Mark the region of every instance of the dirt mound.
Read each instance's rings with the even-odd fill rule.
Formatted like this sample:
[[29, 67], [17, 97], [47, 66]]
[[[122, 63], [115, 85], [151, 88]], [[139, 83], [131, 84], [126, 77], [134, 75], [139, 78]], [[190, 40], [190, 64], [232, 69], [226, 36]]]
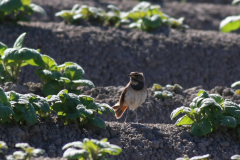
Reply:
[[[240, 35], [232, 34], [226, 34], [210, 31], [203, 31], [189, 30], [184, 33], [176, 30], [171, 29], [168, 36], [161, 33], [148, 33], [138, 30], [132, 30], [123, 28], [101, 27], [92, 26], [86, 27], [81, 26], [65, 25], [62, 23], [50, 23], [39, 22], [20, 25], [6, 24], [0, 26], [0, 31], [1, 41], [11, 47], [16, 39], [22, 32], [28, 32], [23, 45], [32, 48], [41, 49], [41, 53], [49, 55], [55, 59], [58, 64], [68, 61], [73, 61], [81, 65], [86, 71], [84, 78], [92, 80], [96, 86], [125, 85], [128, 80], [127, 74], [133, 71], [141, 71], [145, 74], [146, 82], [149, 87], [154, 83], [158, 83], [162, 85], [178, 83], [185, 88], [201, 85], [205, 88], [209, 89], [215, 86], [228, 86], [232, 83], [240, 79], [239, 75], [234, 73], [239, 73], [240, 64], [239, 63], [240, 56], [238, 53], [238, 47], [237, 43], [240, 39]], [[35, 73], [37, 67], [32, 67], [26, 66], [20, 74], [20, 83], [37, 82], [40, 80]]]
[[[214, 3], [212, 4], [192, 3], [187, 3], [173, 2], [169, 4], [167, 0], [165, 4], [158, 1], [154, 1], [155, 4], [160, 4], [164, 13], [168, 14], [173, 17], [177, 18], [184, 17], [185, 19], [185, 24], [188, 24], [192, 29], [211, 30], [219, 30], [219, 25], [222, 20], [227, 16], [236, 15], [240, 14], [239, 10], [239, 6], [230, 6], [231, 2], [226, 5], [222, 5]], [[71, 9], [75, 3], [80, 5], [85, 4], [92, 6], [102, 7], [107, 11], [107, 4], [114, 4], [124, 11], [128, 11], [132, 9], [135, 5], [140, 2], [134, 1], [84, 1], [70, 0], [66, 1], [60, 0], [53, 0], [49, 1], [41, 0], [35, 0], [33, 2], [42, 6], [46, 11], [49, 17], [48, 18], [42, 17], [37, 14], [35, 16], [31, 16], [31, 20], [34, 21], [59, 22], [63, 21], [62, 18], [55, 17], [55, 13], [61, 10], [67, 9]], [[193, 1], [188, 1], [191, 2]]]

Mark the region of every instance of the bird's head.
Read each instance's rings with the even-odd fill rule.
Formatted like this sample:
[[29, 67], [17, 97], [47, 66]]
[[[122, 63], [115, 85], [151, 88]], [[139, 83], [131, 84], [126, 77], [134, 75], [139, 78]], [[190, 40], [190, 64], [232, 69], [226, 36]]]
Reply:
[[144, 82], [145, 81], [143, 73], [139, 72], [132, 72], [128, 75], [130, 78], [131, 84], [136, 85], [141, 82]]

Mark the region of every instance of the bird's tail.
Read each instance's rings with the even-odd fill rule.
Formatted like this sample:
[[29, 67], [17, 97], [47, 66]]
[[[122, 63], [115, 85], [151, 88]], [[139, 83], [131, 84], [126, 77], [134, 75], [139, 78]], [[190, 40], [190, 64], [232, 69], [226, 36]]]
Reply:
[[112, 107], [114, 109], [116, 118], [118, 119], [122, 117], [123, 113], [125, 112], [128, 107], [129, 106], [122, 106], [121, 108], [119, 103], [118, 103], [116, 104]]

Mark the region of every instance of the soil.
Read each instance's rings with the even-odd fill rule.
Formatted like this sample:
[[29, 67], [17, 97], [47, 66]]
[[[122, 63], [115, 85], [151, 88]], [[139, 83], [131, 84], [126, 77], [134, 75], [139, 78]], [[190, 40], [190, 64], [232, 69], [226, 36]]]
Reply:
[[[55, 12], [64, 9], [70, 9], [75, 3], [84, 4], [106, 8], [107, 4], [111, 2], [123, 10], [128, 10], [138, 3], [134, 1], [101, 1], [53, 0], [49, 1], [41, 0], [33, 0], [33, 3], [43, 6], [49, 16], [48, 18], [43, 18], [36, 14], [31, 17], [32, 22], [28, 23], [21, 22], [17, 24], [5, 23], [0, 25], [0, 41], [12, 47], [16, 38], [23, 32], [28, 32], [23, 45], [32, 48], [40, 49], [42, 54], [46, 54], [54, 58], [59, 65], [67, 61], [76, 62], [84, 68], [85, 72], [84, 79], [91, 79], [97, 88], [91, 89], [87, 87], [78, 88], [85, 94], [94, 97], [97, 102], [113, 105], [117, 102], [124, 87], [129, 81], [127, 74], [132, 71], [138, 70], [144, 73], [148, 90], [148, 99], [137, 109], [139, 124], [136, 124], [135, 112], [129, 111], [128, 122], [125, 126], [123, 123], [125, 115], [118, 121], [110, 112], [108, 116], [98, 115], [107, 122], [107, 127], [102, 129], [90, 126], [80, 129], [77, 124], [65, 125], [53, 115], [47, 120], [39, 119], [38, 123], [32, 126], [17, 124], [0, 125], [0, 139], [6, 142], [10, 148], [3, 153], [12, 154], [15, 150], [14, 145], [19, 142], [26, 142], [35, 147], [45, 149], [47, 154], [37, 159], [48, 159], [45, 157], [60, 159], [63, 152], [61, 148], [65, 143], [81, 140], [85, 137], [99, 139], [108, 138], [111, 143], [121, 146], [124, 150], [120, 155], [112, 158], [122, 160], [138, 159], [161, 160], [172, 160], [185, 154], [192, 156], [207, 154], [211, 154], [211, 160], [229, 159], [233, 154], [239, 154], [239, 146], [240, 140], [236, 130], [227, 128], [223, 126], [209, 135], [201, 137], [192, 136], [189, 129], [176, 127], [174, 125], [175, 121], [170, 120], [170, 113], [176, 108], [182, 106], [188, 106], [199, 90], [204, 89], [211, 93], [217, 93], [239, 104], [240, 96], [233, 94], [233, 90], [229, 88], [232, 83], [240, 79], [240, 57], [239, 53], [240, 39], [239, 32], [231, 33], [219, 33], [218, 27], [221, 20], [227, 16], [239, 14], [239, 6], [222, 5], [231, 2], [224, 0], [200, 1], [213, 4], [193, 3], [167, 2], [153, 1], [162, 5], [164, 12], [176, 18], [185, 17], [185, 22], [192, 28], [185, 31], [176, 30], [164, 27], [152, 32], [148, 33], [135, 29], [129, 29], [124, 26], [119, 28], [102, 26], [90, 23], [84, 23], [79, 26], [63, 24], [62, 19], [54, 16]], [[14, 90], [21, 93], [33, 93], [41, 95], [42, 84], [35, 72], [38, 67], [23, 67], [20, 77], [19, 84], [6, 83], [1, 85], [5, 91]], [[150, 89], [154, 82], [164, 86], [168, 84], [180, 84], [184, 89], [180, 92], [176, 93], [172, 91], [173, 97], [164, 101], [153, 97], [154, 92]], [[195, 0], [193, 2], [200, 2]]]
[[[90, 126], [80, 129], [78, 124], [72, 124], [64, 125], [62, 121], [53, 116], [46, 120], [39, 119], [38, 123], [32, 126], [16, 124], [0, 125], [0, 139], [5, 141], [10, 148], [4, 154], [10, 154], [16, 151], [15, 144], [19, 142], [28, 142], [31, 146], [44, 149], [46, 151], [45, 156], [37, 159], [44, 159], [44, 157], [61, 157], [63, 153], [60, 147], [69, 142], [83, 140], [83, 138], [93, 138], [97, 139], [108, 138], [110, 143], [118, 145], [122, 147], [123, 151], [119, 156], [112, 158], [122, 160], [137, 159], [164, 160], [175, 159], [185, 154], [192, 156], [207, 154], [211, 154], [211, 158], [215, 160], [228, 159], [233, 155], [239, 153], [239, 146], [240, 140], [236, 129], [230, 129], [223, 126], [209, 135], [201, 137], [195, 137], [191, 135], [189, 129], [175, 127], [173, 124], [176, 121], [171, 121], [169, 117], [172, 110], [183, 105], [188, 106], [191, 101], [202, 87], [198, 86], [183, 91], [178, 94], [174, 94], [173, 98], [166, 101], [159, 100], [153, 97], [153, 93], [149, 87], [149, 94], [145, 103], [140, 106], [138, 110], [139, 124], [135, 124], [135, 114], [131, 111], [129, 112], [128, 123], [124, 125], [123, 120], [125, 116], [119, 120], [116, 120], [109, 112], [109, 116], [100, 116], [105, 120], [107, 125], [106, 128], [101, 129]], [[110, 87], [98, 87], [89, 91], [87, 88], [82, 88], [83, 94], [91, 95], [97, 102], [113, 104], [118, 101], [122, 87], [108, 86]], [[240, 102], [240, 95], [233, 95], [230, 88], [222, 87], [219, 86], [212, 89], [209, 93], [220, 93], [224, 98], [228, 98], [238, 103]]]

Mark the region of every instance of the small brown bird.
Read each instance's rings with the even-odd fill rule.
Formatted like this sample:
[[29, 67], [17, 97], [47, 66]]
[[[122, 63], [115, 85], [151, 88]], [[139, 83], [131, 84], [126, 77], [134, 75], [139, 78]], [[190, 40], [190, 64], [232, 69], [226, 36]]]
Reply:
[[119, 102], [114, 105], [113, 108], [115, 111], [115, 115], [117, 119], [121, 118], [124, 112], [127, 110], [125, 121], [124, 123], [126, 123], [128, 111], [127, 108], [129, 107], [130, 110], [135, 110], [136, 114], [136, 119], [138, 124], [137, 108], [146, 100], [147, 96], [147, 88], [145, 85], [145, 81], [143, 73], [137, 72], [132, 72], [128, 75], [130, 76], [130, 81], [124, 89], [120, 97]]

